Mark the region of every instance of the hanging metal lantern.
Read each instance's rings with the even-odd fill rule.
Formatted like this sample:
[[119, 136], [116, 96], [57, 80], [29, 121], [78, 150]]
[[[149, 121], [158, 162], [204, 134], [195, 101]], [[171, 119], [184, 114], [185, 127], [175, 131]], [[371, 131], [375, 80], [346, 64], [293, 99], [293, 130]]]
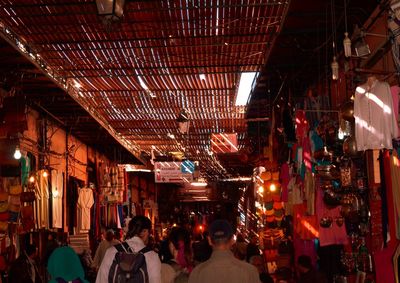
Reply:
[[343, 143], [343, 152], [345, 156], [357, 156], [359, 152], [357, 150], [355, 137], [354, 136], [350, 136], [346, 138]]
[[96, 0], [97, 9], [100, 16], [104, 16], [107, 20], [112, 22], [120, 20], [123, 15], [124, 11], [124, 8], [125, 0]]
[[350, 122], [354, 121], [354, 102], [351, 100], [350, 100], [346, 102], [342, 105], [340, 112], [341, 110], [341, 115], [342, 119], [343, 119]]
[[351, 57], [352, 53], [351, 52], [351, 41], [349, 37], [348, 36], [348, 32], [346, 32], [344, 33], [345, 37], [343, 41], [345, 57]]
[[331, 64], [332, 74], [332, 79], [334, 80], [338, 80], [339, 76], [339, 65], [336, 59], [336, 55], [335, 57], [334, 55], [333, 60]]

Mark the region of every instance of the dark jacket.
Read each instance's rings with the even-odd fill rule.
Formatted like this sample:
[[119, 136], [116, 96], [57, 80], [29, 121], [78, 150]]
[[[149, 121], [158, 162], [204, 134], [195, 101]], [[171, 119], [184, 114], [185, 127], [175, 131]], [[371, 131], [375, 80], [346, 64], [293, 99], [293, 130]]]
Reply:
[[325, 275], [324, 274], [313, 269], [312, 269], [308, 271], [308, 272], [300, 274], [299, 281], [298, 279], [297, 283], [328, 283], [328, 282]]
[[25, 252], [23, 252], [12, 264], [10, 268], [8, 276], [9, 278], [9, 282], [18, 283], [40, 283], [42, 282], [36, 263], [32, 260], [31, 259], [35, 272], [35, 281], [32, 280], [32, 265]]

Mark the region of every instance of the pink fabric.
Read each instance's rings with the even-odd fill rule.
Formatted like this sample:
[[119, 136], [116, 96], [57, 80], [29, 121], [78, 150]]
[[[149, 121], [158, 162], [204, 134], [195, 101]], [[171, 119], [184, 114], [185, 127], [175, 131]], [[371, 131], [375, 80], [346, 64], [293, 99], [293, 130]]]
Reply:
[[310, 257], [313, 265], [315, 268], [317, 260], [317, 255], [315, 247], [314, 241], [310, 240], [303, 240], [296, 238], [294, 238], [293, 245], [294, 245], [295, 257], [295, 262], [297, 262], [297, 258], [301, 255], [306, 255]]
[[298, 139], [298, 141], [301, 141], [303, 137], [305, 137], [307, 134], [309, 127], [308, 122], [306, 119], [306, 114], [304, 110], [300, 110], [296, 111], [295, 121], [296, 123], [296, 136]]
[[394, 283], [395, 281], [393, 267], [392, 258], [395, 251], [395, 247], [389, 247], [373, 254], [374, 259], [376, 276], [376, 283]]
[[288, 185], [290, 180], [289, 167], [287, 163], [284, 163], [281, 167], [280, 176], [281, 180], [282, 196], [282, 201], [284, 202], [288, 202]]
[[[400, 87], [397, 85], [395, 85], [390, 88], [392, 96], [393, 102], [393, 109], [395, 116], [396, 121], [400, 121], [398, 120], [399, 112], [399, 99]], [[400, 136], [400, 127], [398, 131], [398, 136]]]
[[302, 145], [303, 153], [302, 151], [303, 157], [303, 161], [305, 165], [306, 168], [311, 171], [312, 170], [311, 155], [311, 145], [310, 140], [307, 135], [306, 137], [304, 137], [302, 141]]
[[183, 241], [179, 241], [178, 243], [178, 247], [179, 247], [176, 261], [181, 267], [185, 268], [190, 272], [191, 272], [193, 267], [186, 261], [185, 256], [185, 245]]
[[323, 189], [317, 188], [316, 210], [318, 222], [319, 224], [322, 217], [331, 217], [333, 220], [331, 227], [327, 228], [320, 227], [319, 231], [320, 247], [325, 246], [337, 244], [341, 244], [345, 245], [348, 244], [348, 239], [345, 227], [345, 224], [340, 227], [337, 225], [335, 220], [337, 217], [341, 217], [340, 213], [341, 207], [339, 206], [332, 209], [328, 209], [325, 205], [323, 201]]

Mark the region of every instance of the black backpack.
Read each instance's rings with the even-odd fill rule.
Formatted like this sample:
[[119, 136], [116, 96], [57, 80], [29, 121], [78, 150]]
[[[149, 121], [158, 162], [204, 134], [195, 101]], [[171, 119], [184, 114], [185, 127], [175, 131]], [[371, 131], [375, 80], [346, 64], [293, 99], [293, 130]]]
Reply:
[[152, 249], [146, 247], [135, 253], [126, 242], [113, 246], [118, 250], [109, 271], [108, 282], [111, 283], [148, 283], [149, 281], [145, 257], [144, 254]]

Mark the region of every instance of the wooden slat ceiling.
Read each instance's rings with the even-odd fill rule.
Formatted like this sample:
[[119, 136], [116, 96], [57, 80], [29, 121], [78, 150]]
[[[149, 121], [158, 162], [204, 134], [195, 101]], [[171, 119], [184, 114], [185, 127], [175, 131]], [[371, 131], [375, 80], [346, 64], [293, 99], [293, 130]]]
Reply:
[[[39, 62], [38, 67], [46, 72], [104, 127], [137, 157], [150, 154], [152, 148], [163, 154], [173, 151], [183, 151], [188, 158], [200, 161], [204, 176], [215, 178], [231, 176], [230, 170], [220, 163], [217, 157], [209, 154], [210, 133], [238, 132], [239, 148], [243, 148], [246, 135], [245, 109], [235, 106], [235, 98], [241, 72], [250, 71], [259, 71], [266, 62], [274, 41], [280, 30], [289, 5], [289, 0], [270, 0], [266, 1], [252, 0], [189, 0], [127, 1], [123, 20], [107, 30], [97, 14], [95, 1], [81, 0], [53, 1], [49, 0], [21, 1], [10, 1], [0, 0], [0, 21], [2, 36], [15, 43], [17, 38], [24, 46], [26, 55]], [[176, 118], [182, 109], [189, 110], [191, 127], [188, 135], [179, 134]], [[206, 80], [200, 80], [199, 74], [205, 74]], [[175, 135], [176, 139], [168, 138], [169, 133]]]
[[123, 163], [131, 163], [138, 164], [142, 163], [135, 156], [131, 154], [123, 147], [76, 102], [65, 92], [59, 88], [47, 77], [8, 43], [0, 37], [0, 91], [14, 93], [15, 97], [5, 99], [16, 99], [22, 103], [26, 103], [57, 124], [86, 144], [105, 154], [110, 160]]

